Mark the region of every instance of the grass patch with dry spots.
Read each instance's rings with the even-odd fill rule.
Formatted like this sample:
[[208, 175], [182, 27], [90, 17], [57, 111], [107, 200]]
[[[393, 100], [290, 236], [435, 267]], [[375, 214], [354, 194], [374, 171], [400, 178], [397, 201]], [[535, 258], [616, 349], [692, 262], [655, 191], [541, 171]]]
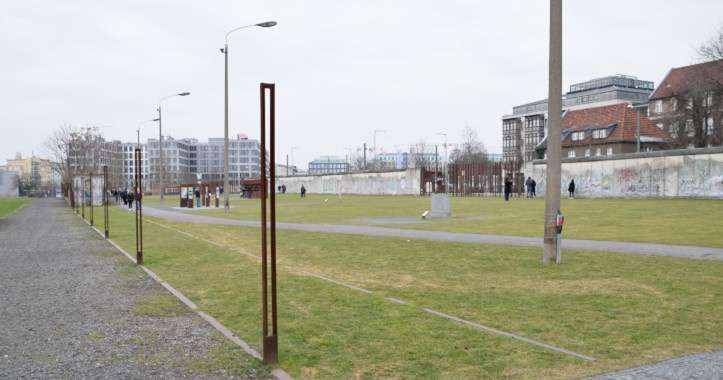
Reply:
[[[658, 361], [675, 356], [723, 347], [723, 273], [723, 263], [593, 252], [563, 252], [564, 265], [541, 267], [539, 249], [461, 244], [279, 230], [279, 292], [281, 365], [298, 378], [394, 377], [401, 378], [573, 378]], [[240, 253], [258, 255], [259, 229], [168, 222], [150, 218], [165, 225], [221, 244], [221, 248], [148, 222], [145, 226], [145, 264], [256, 348], [260, 348], [259, 262]], [[586, 362], [504, 337], [493, 336], [423, 312], [425, 307], [596, 357], [596, 362]], [[127, 249], [134, 248], [132, 217], [126, 212], [113, 211], [114, 239]], [[318, 273], [375, 292], [372, 296], [307, 276], [304, 272]], [[385, 300], [384, 296], [404, 299], [408, 305], [398, 305]]]

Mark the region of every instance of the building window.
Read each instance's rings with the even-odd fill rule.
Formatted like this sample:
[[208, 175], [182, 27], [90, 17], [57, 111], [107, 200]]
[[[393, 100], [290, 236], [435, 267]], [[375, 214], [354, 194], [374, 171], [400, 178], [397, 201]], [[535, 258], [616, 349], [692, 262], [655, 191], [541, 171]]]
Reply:
[[686, 120], [685, 129], [688, 134], [689, 137], [694, 137], [695, 135], [695, 131], [692, 120]]
[[606, 155], [612, 155], [613, 153], [613, 149], [612, 147], [608, 147], [606, 153]]
[[601, 148], [597, 148], [596, 151], [595, 156], [601, 156]]
[[589, 148], [588, 147], [585, 151], [585, 157], [590, 157], [591, 155], [591, 149]]
[[677, 98], [671, 98], [671, 107], [672, 111], [677, 111], [678, 105], [678, 103]]
[[709, 136], [713, 134], [714, 129], [713, 125], [714, 125], [712, 117], [708, 117], [706, 120], [706, 127], [707, 135], [709, 135]]
[[568, 151], [568, 157], [571, 158], [575, 158], [576, 156], [575, 151], [576, 150], [572, 149]]
[[661, 113], [662, 111], [662, 100], [656, 100], [654, 103], [654, 111], [657, 113]]
[[663, 123], [657, 123], [656, 125], [659, 129], [663, 130], [664, 128], [664, 127]]
[[573, 132], [571, 137], [572, 139], [572, 141], [579, 141], [583, 140], [585, 136], [585, 132], [583, 131], [579, 131], [581, 132]]
[[593, 130], [593, 138], [596, 139], [603, 139], [607, 137], [607, 130], [605, 129], [597, 129]]

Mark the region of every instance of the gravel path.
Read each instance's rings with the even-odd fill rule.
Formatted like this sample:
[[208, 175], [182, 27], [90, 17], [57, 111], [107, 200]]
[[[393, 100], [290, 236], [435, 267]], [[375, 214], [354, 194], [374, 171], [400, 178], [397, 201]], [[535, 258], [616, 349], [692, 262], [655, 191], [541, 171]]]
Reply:
[[[320, 224], [278, 223], [276, 228], [312, 232], [333, 233], [388, 237], [393, 237], [465, 243], [507, 245], [529, 247], [543, 247], [543, 238], [446, 232], [364, 226]], [[691, 259], [723, 261], [723, 249], [717, 248], [624, 242], [614, 241], [576, 240], [563, 238], [562, 248], [581, 251], [602, 251], [642, 255], [667, 256]], [[143, 210], [145, 215], [158, 217], [178, 221], [241, 226], [248, 227], [260, 227], [260, 222], [212, 217], [201, 215], [194, 215], [182, 212], [145, 206]]]
[[0, 343], [0, 378], [269, 378], [268, 371], [255, 360], [228, 342], [209, 325], [179, 302], [103, 240], [66, 206], [61, 199], [37, 199], [14, 215], [0, 221]]
[[677, 358], [654, 364], [610, 373], [590, 378], [587, 380], [655, 380], [661, 379], [674, 380], [719, 380], [723, 379], [723, 350], [719, 351], [693, 355]]

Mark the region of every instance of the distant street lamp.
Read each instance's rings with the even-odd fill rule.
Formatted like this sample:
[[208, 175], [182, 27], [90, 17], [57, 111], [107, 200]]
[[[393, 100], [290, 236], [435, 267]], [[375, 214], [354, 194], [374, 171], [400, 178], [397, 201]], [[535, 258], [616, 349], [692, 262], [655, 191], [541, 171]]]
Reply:
[[145, 120], [139, 123], [137, 129], [137, 147], [140, 148], [140, 130], [143, 125], [150, 122], [155, 122], [161, 120], [158, 118], [153, 119]]
[[225, 38], [225, 44], [221, 51], [224, 55], [225, 63], [225, 69], [224, 94], [225, 98], [224, 105], [224, 209], [227, 214], [229, 211], [229, 189], [228, 158], [229, 154], [228, 123], [228, 43], [230, 34], [242, 29], [256, 26], [259, 27], [267, 28], [275, 26], [278, 23], [274, 21], [268, 21], [255, 24], [247, 25], [235, 28], [226, 33]]
[[165, 166], [163, 154], [162, 133], [162, 112], [161, 105], [163, 101], [172, 97], [179, 96], [186, 96], [190, 95], [190, 92], [182, 92], [175, 94], [169, 95], [160, 99], [157, 106], [158, 118], [153, 120], [158, 120], [159, 132], [159, 174], [160, 196], [161, 204], [164, 199], [164, 166]]
[[[448, 163], [447, 162], [448, 158], [447, 143], [447, 133], [443, 132], [440, 132], [436, 134], [444, 136], [444, 147], [445, 155], [443, 172], [445, 188], [445, 193], [448, 193], [447, 172]], [[435, 182], [436, 180], [436, 172], [435, 174]]]
[[139, 123], [137, 129], [137, 148], [140, 149], [140, 132], [141, 126], [147, 123], [152, 122], [160, 121], [159, 117], [154, 119], [146, 120]]

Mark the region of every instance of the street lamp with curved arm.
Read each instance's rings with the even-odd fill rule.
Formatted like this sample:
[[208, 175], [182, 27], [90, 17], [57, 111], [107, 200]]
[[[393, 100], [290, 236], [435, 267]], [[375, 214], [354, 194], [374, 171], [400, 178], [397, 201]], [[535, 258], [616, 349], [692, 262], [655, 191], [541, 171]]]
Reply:
[[229, 201], [229, 194], [230, 190], [229, 186], [228, 159], [229, 154], [228, 123], [228, 48], [229, 36], [236, 31], [255, 26], [260, 27], [267, 28], [275, 26], [278, 23], [274, 21], [268, 21], [259, 23], [246, 25], [235, 28], [227, 32], [225, 36], [225, 44], [221, 51], [224, 55], [225, 65], [224, 95], [225, 99], [224, 104], [224, 173], [223, 177], [224, 185], [223, 191], [224, 197], [224, 210], [227, 214], [230, 210]]
[[142, 121], [138, 124], [137, 131], [137, 147], [140, 148], [140, 130], [142, 126], [146, 124], [146, 123], [159, 121], [158, 117], [154, 119], [151, 119]]
[[159, 127], [159, 175], [160, 195], [160, 199], [162, 203], [164, 199], [164, 185], [163, 181], [164, 175], [164, 162], [162, 140], [162, 112], [161, 105], [164, 100], [177, 96], [186, 96], [190, 95], [190, 92], [182, 92], [165, 96], [158, 101], [157, 111], [158, 113], [158, 117], [157, 119]]

